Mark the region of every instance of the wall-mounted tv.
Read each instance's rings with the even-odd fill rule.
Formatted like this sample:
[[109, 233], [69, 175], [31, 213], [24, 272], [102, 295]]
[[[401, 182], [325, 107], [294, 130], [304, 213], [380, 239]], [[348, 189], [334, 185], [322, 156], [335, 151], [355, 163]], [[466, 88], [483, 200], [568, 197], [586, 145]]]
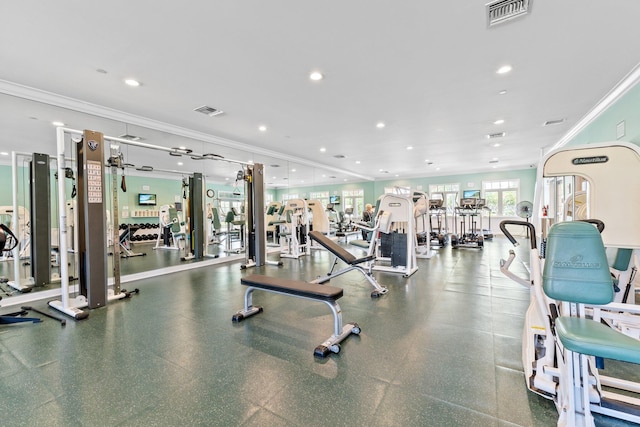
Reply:
[[341, 196], [333, 195], [329, 197], [329, 202], [335, 205], [336, 204], [340, 204], [341, 202]]
[[463, 198], [467, 199], [468, 198], [474, 198], [479, 199], [480, 197], [480, 190], [463, 190]]
[[138, 196], [138, 205], [145, 206], [155, 206], [157, 203], [157, 199], [156, 194], [143, 193], [139, 193]]

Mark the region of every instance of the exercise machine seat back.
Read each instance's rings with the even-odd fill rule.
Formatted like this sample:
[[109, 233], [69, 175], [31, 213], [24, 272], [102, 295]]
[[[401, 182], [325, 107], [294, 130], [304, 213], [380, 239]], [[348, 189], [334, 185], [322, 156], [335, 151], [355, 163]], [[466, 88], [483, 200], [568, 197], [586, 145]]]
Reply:
[[545, 293], [552, 298], [565, 301], [589, 304], [609, 304], [613, 299], [613, 287], [605, 249], [598, 231], [593, 225], [585, 222], [576, 221], [555, 224], [550, 228], [547, 246], [547, 253], [543, 276], [543, 285]]
[[175, 207], [169, 207], [169, 218], [170, 222], [172, 222], [171, 228], [171, 232], [175, 235], [180, 234], [182, 231], [180, 222], [178, 216], [177, 211]]
[[220, 231], [221, 229], [221, 225], [220, 218], [218, 210], [218, 208], [214, 207], [213, 209], [212, 207], [213, 226], [215, 231]]
[[[605, 305], [613, 301], [614, 293], [605, 250], [600, 234], [594, 226], [585, 222], [576, 221], [559, 223], [552, 226], [549, 232], [547, 246], [547, 256], [543, 273], [543, 290], [552, 299], [581, 304]], [[556, 333], [565, 348], [572, 352], [635, 363], [640, 363], [640, 341], [625, 335], [600, 322], [585, 318], [563, 316], [556, 319], [555, 323]]]

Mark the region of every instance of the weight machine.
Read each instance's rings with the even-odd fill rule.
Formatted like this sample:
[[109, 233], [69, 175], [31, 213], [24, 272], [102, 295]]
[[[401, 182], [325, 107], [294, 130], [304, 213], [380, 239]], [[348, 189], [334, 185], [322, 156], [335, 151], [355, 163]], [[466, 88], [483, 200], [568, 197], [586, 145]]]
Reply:
[[[526, 385], [531, 391], [554, 401], [559, 414], [558, 425], [575, 426], [594, 426], [593, 412], [640, 423], [640, 383], [637, 378], [617, 375], [618, 359], [636, 364], [640, 358], [640, 311], [634, 303], [635, 285], [634, 275], [640, 260], [640, 223], [629, 216], [640, 206], [640, 148], [622, 141], [564, 148], [548, 154], [541, 163], [538, 174], [533, 223], [521, 221], [502, 221], [500, 228], [512, 243], [518, 244], [506, 228], [507, 225], [526, 226], [530, 231], [530, 276], [524, 279], [508, 270], [517, 254], [511, 249], [508, 260], [501, 260], [500, 269], [508, 277], [530, 289], [531, 301], [526, 313], [522, 339], [522, 357]], [[569, 322], [578, 325], [590, 334], [577, 333], [572, 336], [572, 344], [568, 344], [565, 326]], [[553, 284], [565, 279], [563, 295], [559, 295]], [[597, 218], [585, 221], [598, 224], [600, 234], [578, 217]], [[613, 259], [608, 261], [605, 248], [618, 250]], [[590, 297], [590, 302], [574, 298], [579, 291]], [[580, 194], [583, 198], [579, 205], [574, 195]], [[596, 295], [603, 295], [603, 290], [607, 295], [606, 301]]]

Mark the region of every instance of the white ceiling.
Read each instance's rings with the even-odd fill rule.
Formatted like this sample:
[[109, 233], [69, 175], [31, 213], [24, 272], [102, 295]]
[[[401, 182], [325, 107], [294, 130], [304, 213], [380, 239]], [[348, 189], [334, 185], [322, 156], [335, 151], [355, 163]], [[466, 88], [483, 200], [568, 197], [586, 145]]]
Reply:
[[[493, 171], [491, 160], [498, 158], [498, 170], [521, 169], [537, 164], [541, 151], [557, 142], [639, 63], [640, 3], [636, 0], [532, 0], [531, 14], [488, 29], [484, 0], [448, 1], [327, 0], [319, 2], [289, 0], [189, 1], [150, 0], [94, 2], [83, 0], [20, 0], [0, 4], [0, 150], [55, 152], [55, 133], [50, 122], [57, 119], [76, 129], [92, 128], [114, 137], [126, 133], [142, 136], [147, 143], [170, 147], [183, 145], [203, 154], [212, 152], [243, 161], [259, 161], [267, 164], [267, 182], [280, 186], [361, 181]], [[237, 165], [184, 158], [184, 166], [163, 152], [125, 148], [126, 161], [167, 169], [203, 171], [217, 181], [234, 176]], [[226, 112], [213, 118], [192, 110], [206, 104]], [[486, 137], [487, 133], [507, 132], [496, 149]], [[315, 69], [325, 74], [321, 82], [311, 82], [307, 76]], [[143, 85], [134, 89], [122, 84], [125, 78], [139, 79]], [[566, 119], [561, 125], [542, 127], [545, 120]], [[495, 70], [508, 63], [514, 70], [501, 76]], [[380, 120], [387, 125], [382, 129], [375, 128]]]

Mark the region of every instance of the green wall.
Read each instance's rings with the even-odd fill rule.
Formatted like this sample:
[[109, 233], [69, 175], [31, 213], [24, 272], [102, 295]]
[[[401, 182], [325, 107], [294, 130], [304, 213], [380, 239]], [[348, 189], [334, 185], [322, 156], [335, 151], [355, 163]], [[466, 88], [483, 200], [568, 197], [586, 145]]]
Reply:
[[617, 141], [617, 124], [624, 121], [625, 129], [625, 136], [621, 137], [620, 141], [630, 142], [640, 146], [640, 85], [636, 84], [635, 86], [594, 120], [572, 139], [567, 145], [577, 145], [602, 142]]
[[449, 176], [427, 177], [378, 181], [373, 182], [367, 181], [335, 185], [283, 188], [277, 190], [275, 200], [281, 200], [284, 194], [297, 194], [301, 197], [308, 197], [309, 191], [328, 191], [332, 194], [341, 194], [342, 190], [357, 189], [364, 189], [365, 203], [372, 203], [385, 192], [383, 188], [397, 186], [409, 187], [414, 190], [421, 188], [427, 193], [430, 184], [460, 183], [462, 189], [480, 189], [483, 180], [520, 179], [520, 199], [533, 201], [535, 189], [536, 168], [510, 171], [498, 171], [486, 173], [453, 175]]

